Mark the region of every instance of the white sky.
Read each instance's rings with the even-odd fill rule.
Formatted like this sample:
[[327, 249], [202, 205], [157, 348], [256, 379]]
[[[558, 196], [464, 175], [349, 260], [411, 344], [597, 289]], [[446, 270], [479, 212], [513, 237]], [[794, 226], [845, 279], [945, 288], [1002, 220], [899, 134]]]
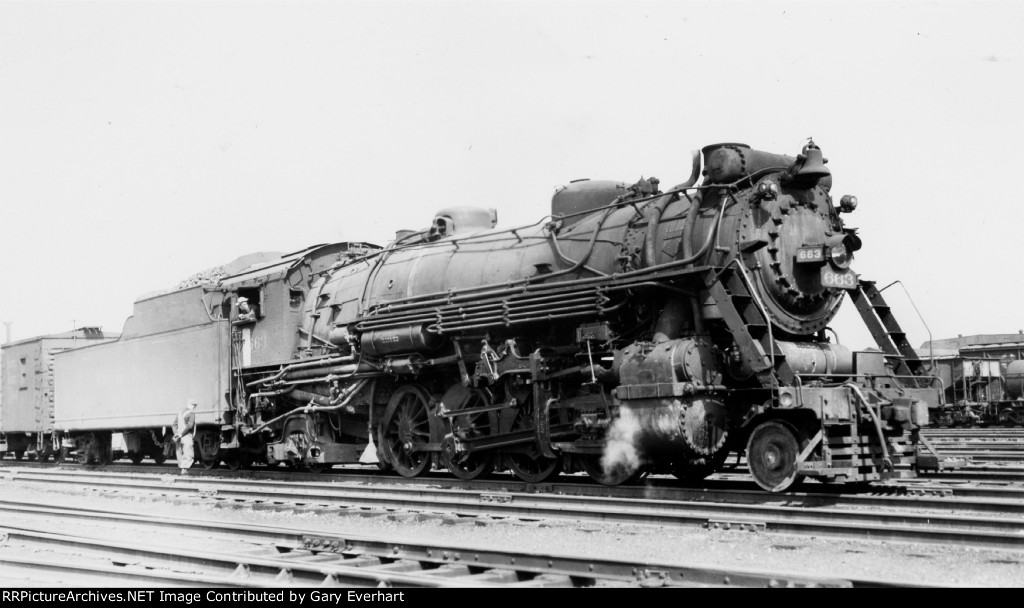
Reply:
[[[961, 334], [1015, 332], [1022, 327], [1022, 196], [1014, 179], [1024, 168], [1020, 115], [1024, 110], [1024, 4], [985, 2], [904, 3], [380, 2], [106, 2], [45, 3], [0, 1], [0, 320], [11, 322], [13, 340], [94, 324], [119, 332], [138, 295], [171, 287], [192, 274], [254, 251], [288, 251], [339, 240], [389, 241], [396, 229], [425, 227], [438, 207], [474, 204], [498, 209], [500, 226], [531, 222], [547, 213], [554, 187], [580, 177], [633, 181], [645, 175], [676, 184], [689, 176], [689, 150], [728, 140], [794, 156], [811, 136], [830, 160], [835, 196], [857, 194], [861, 205], [847, 222], [860, 228], [864, 244], [853, 269], [882, 285], [902, 279], [936, 339]], [[914, 345], [929, 337], [898, 285], [886, 293]], [[835, 326], [843, 342], [858, 348], [872, 344], [849, 301]]]

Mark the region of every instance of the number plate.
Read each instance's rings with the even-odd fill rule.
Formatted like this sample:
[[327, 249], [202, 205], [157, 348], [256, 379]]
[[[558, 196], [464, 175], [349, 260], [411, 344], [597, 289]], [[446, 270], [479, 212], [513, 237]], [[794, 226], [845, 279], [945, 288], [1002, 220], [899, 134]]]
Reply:
[[817, 246], [813, 247], [802, 247], [798, 249], [796, 256], [796, 263], [822, 263], [825, 261], [824, 250], [824, 246]]
[[858, 280], [856, 275], [851, 271], [837, 272], [830, 268], [824, 268], [821, 274], [821, 284], [825, 287], [848, 289], [856, 289], [858, 285]]

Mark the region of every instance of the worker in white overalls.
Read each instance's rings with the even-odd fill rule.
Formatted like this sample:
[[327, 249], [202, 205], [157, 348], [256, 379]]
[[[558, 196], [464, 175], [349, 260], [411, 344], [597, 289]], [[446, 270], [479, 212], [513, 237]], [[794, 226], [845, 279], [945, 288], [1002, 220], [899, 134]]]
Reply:
[[181, 475], [185, 475], [191, 467], [194, 461], [194, 448], [195, 410], [198, 402], [194, 399], [189, 399], [185, 408], [180, 411], [174, 422], [174, 437], [176, 448], [176, 457]]

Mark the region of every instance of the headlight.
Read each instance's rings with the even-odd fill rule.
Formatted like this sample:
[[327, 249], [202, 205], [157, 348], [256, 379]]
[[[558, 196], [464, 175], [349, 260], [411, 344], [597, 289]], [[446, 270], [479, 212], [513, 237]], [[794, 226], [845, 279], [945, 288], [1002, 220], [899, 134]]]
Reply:
[[842, 270], [848, 268], [852, 260], [852, 253], [845, 236], [834, 236], [829, 238], [827, 244], [827, 254], [829, 262], [836, 268]]
[[794, 397], [792, 393], [788, 392], [780, 392], [779, 397], [779, 403], [780, 407], [787, 408], [792, 407], [794, 403]]
[[844, 244], [840, 244], [831, 248], [829, 254], [829, 260], [837, 269], [844, 269], [848, 268], [852, 259], [852, 256]]

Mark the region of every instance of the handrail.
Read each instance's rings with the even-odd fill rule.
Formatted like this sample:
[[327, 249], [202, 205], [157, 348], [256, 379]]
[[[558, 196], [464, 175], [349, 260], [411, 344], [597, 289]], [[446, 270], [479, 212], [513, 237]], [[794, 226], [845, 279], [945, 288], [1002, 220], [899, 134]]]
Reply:
[[758, 307], [765, 320], [768, 334], [769, 342], [770, 359], [773, 373], [775, 372], [775, 344], [772, 329], [772, 322], [751, 280], [747, 274], [745, 269], [737, 256], [730, 264], [735, 264], [747, 286], [749, 292], [753, 300]]
[[877, 374], [853, 374], [821, 373], [795, 373], [795, 378], [801, 382], [803, 377], [833, 378], [841, 376], [845, 378], [844, 380], [831, 383], [832, 386], [839, 386], [846, 385], [850, 379], [857, 378], [876, 378], [881, 377], [897, 379], [909, 379], [917, 381], [924, 380], [929, 380], [933, 384], [938, 384], [939, 394], [939, 405], [945, 405], [945, 387], [941, 378], [933, 375], [887, 375], [881, 376]]
[[931, 366], [930, 371], [935, 372], [935, 364], [932, 335], [931, 331], [910, 295], [909, 292], [901, 280], [896, 280], [878, 290], [879, 294], [890, 287], [896, 284], [900, 285], [925, 328], [929, 337], [929, 358]]
[[889, 471], [894, 471], [894, 466], [888, 450], [884, 434], [881, 427], [881, 424], [876, 413], [856, 385], [852, 383], [843, 384], [850, 388], [856, 395], [871, 418], [878, 437], [883, 457], [883, 466], [887, 466]]

